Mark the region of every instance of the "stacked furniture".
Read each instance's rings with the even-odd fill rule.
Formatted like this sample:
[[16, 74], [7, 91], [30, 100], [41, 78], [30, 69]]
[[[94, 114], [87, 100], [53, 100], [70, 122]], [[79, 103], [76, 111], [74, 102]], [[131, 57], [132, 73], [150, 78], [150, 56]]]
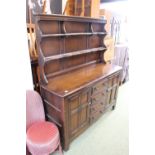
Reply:
[[77, 16], [84, 16], [88, 17], [99, 18], [100, 1], [101, 0], [94, 0], [96, 1], [92, 0], [67, 0], [65, 8], [63, 13], [64, 15]]
[[129, 49], [127, 44], [123, 43], [121, 44], [117, 44], [115, 45], [114, 54], [114, 59], [112, 61], [113, 64], [116, 65], [121, 66], [122, 68], [122, 72], [121, 81], [120, 79], [121, 84], [122, 84], [128, 81], [129, 79]]
[[104, 28], [106, 21], [102, 19], [88, 18], [84, 17], [52, 15], [45, 15], [41, 14], [36, 16], [37, 47], [39, 54], [40, 80], [40, 89], [42, 98], [43, 98], [46, 116], [47, 120], [54, 122], [59, 128], [62, 143], [64, 150], [68, 150], [70, 142], [84, 131], [109, 109], [114, 109], [116, 104], [118, 90], [121, 73], [121, 67], [109, 64], [105, 64], [104, 57], [104, 53], [106, 49], [103, 40], [106, 35], [106, 32]]
[[27, 32], [28, 40], [29, 54], [31, 63], [31, 67], [33, 82], [33, 86], [34, 90], [38, 91], [38, 92], [40, 91], [39, 84], [38, 74], [39, 70], [38, 63], [38, 54], [36, 49], [36, 45], [35, 30], [35, 24], [33, 24], [30, 22], [31, 23], [27, 23]]

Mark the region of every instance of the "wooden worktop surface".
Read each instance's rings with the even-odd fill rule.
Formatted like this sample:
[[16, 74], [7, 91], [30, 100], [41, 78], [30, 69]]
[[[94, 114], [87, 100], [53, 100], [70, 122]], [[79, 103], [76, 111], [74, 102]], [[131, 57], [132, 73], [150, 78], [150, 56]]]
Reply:
[[45, 86], [41, 86], [48, 90], [62, 97], [66, 96], [84, 87], [88, 86], [94, 82], [104, 78], [105, 77], [111, 74], [121, 70], [121, 67], [109, 64], [105, 64], [99, 63], [101, 64], [96, 64], [90, 65], [86, 67], [76, 70], [69, 72], [65, 74], [60, 75], [49, 80], [48, 84]]

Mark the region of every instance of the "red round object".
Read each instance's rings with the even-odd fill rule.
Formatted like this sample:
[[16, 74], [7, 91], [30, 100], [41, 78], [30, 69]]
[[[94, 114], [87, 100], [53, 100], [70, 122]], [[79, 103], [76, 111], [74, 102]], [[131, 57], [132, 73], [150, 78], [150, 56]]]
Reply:
[[58, 129], [55, 124], [54, 124], [50, 122], [40, 122], [33, 124], [27, 131], [27, 145], [29, 149], [32, 154], [42, 155], [44, 154], [48, 154], [52, 152], [58, 147], [59, 143], [59, 133]]

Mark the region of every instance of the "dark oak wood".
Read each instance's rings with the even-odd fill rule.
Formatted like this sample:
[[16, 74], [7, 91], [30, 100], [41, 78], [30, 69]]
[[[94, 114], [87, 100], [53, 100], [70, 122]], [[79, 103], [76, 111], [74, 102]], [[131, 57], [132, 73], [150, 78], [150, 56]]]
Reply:
[[[81, 68], [68, 73], [57, 76], [51, 79], [49, 79], [48, 85], [43, 86], [44, 88], [50, 90], [48, 91], [54, 92], [59, 96], [63, 97], [67, 95], [71, 94], [79, 90], [80, 89], [90, 85], [93, 82], [98, 81], [103, 78], [108, 76], [111, 75], [108, 79], [111, 80], [112, 74], [121, 70], [121, 67], [117, 66], [114, 66], [110, 64], [104, 65], [106, 64], [99, 63], [97, 64], [93, 64], [86, 67]], [[110, 81], [108, 83], [108, 85], [110, 86], [110, 90], [111, 88], [112, 82]], [[98, 83], [97, 86], [103, 88], [103, 86], [100, 86], [100, 83]]]
[[83, 132], [109, 109], [114, 108], [116, 103], [121, 71], [122, 71], [121, 67], [104, 63], [104, 53], [106, 49], [103, 40], [106, 34], [104, 27], [106, 22], [105, 20], [79, 17], [74, 17], [51, 15], [37, 15], [36, 25], [37, 33], [37, 46], [39, 53], [39, 62], [41, 82], [40, 89], [41, 95], [43, 99], [46, 116], [46, 119], [55, 123], [58, 127], [60, 132], [62, 145], [64, 150], [68, 150], [71, 142]]
[[[61, 132], [61, 136], [63, 144], [64, 149], [66, 150], [69, 148], [69, 144], [73, 139], [79, 135], [86, 129], [101, 116], [108, 109], [116, 104], [117, 94], [121, 69], [121, 67], [109, 65], [99, 64], [95, 64], [79, 69], [75, 70], [71, 72], [57, 76], [54, 78], [50, 79], [48, 85], [41, 85], [41, 91], [42, 97], [46, 99], [48, 103], [44, 100], [44, 103], [48, 120], [52, 121], [57, 124]], [[49, 104], [54, 105], [49, 108]]]
[[63, 37], [72, 36], [85, 35], [104, 35], [108, 33], [104, 32], [91, 32], [89, 33], [71, 33], [57, 34], [42, 34], [41, 36], [42, 38], [51, 37]]
[[[47, 84], [49, 75], [57, 75], [68, 71], [68, 69], [72, 70], [76, 66], [80, 66], [91, 62], [96, 60], [100, 61], [104, 61], [103, 59], [103, 55], [106, 50], [106, 47], [103, 42], [103, 39], [107, 34], [104, 28], [106, 21], [102, 19], [89, 18], [79, 17], [66, 16], [54, 15], [36, 15], [36, 24], [37, 42], [37, 46], [39, 54], [40, 55], [39, 60], [41, 75], [41, 79], [42, 83]], [[61, 58], [63, 60], [58, 60]]]
[[45, 59], [46, 63], [50, 62], [50, 61], [58, 59], [63, 58], [74, 56], [75, 56], [83, 54], [92, 53], [93, 52], [106, 50], [106, 48], [104, 47], [99, 47], [97, 48], [92, 48], [84, 50], [76, 51], [68, 53], [61, 54], [47, 57]]

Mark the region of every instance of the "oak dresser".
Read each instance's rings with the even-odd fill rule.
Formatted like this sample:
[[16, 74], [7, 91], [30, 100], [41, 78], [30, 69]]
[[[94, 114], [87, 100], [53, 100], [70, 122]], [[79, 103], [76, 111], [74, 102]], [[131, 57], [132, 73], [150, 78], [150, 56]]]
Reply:
[[40, 14], [36, 16], [37, 48], [39, 53], [40, 80], [40, 92], [43, 99], [46, 116], [47, 120], [54, 122], [58, 127], [61, 135], [61, 139], [64, 150], [68, 150], [70, 142], [84, 131], [109, 109], [114, 109], [115, 107], [119, 85], [120, 78], [122, 71], [121, 67], [105, 63], [104, 58], [104, 54], [106, 47], [103, 40], [106, 35], [104, 27], [106, 23], [105, 19], [100, 19], [81, 17], [72, 16], [50, 15]]

